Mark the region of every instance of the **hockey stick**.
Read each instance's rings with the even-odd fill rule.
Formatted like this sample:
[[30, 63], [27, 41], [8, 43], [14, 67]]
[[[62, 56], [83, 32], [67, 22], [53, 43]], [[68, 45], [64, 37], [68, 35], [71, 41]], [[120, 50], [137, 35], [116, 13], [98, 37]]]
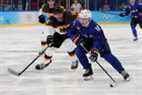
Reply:
[[12, 69], [8, 68], [8, 71], [12, 74], [16, 76], [19, 76], [23, 74], [35, 61], [45, 52], [48, 47], [46, 47], [42, 52], [29, 63], [21, 72], [17, 72]]
[[[96, 60], [95, 62], [97, 63], [97, 64], [105, 73], [112, 81], [113, 83], [110, 84], [110, 87], [114, 87], [116, 85], [116, 81], [114, 79], [103, 66]], [[80, 44], [86, 52], [89, 52], [84, 46], [83, 44]]]
[[106, 74], [112, 81], [114, 83], [110, 84], [110, 87], [114, 87], [112, 86], [116, 85], [116, 81], [114, 79], [107, 71], [97, 60], [96, 62], [97, 64]]

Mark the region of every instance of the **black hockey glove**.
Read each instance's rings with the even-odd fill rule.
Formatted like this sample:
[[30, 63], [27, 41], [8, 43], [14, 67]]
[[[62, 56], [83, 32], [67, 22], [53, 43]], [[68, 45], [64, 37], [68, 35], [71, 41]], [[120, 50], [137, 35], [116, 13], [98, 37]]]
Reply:
[[93, 62], [96, 62], [98, 58], [98, 51], [96, 49], [92, 49], [91, 52], [89, 59]]
[[44, 15], [40, 15], [38, 18], [40, 23], [44, 24], [46, 21], [46, 19]]
[[53, 35], [48, 35], [47, 37], [47, 41], [48, 47], [53, 47], [54, 45], [54, 40]]

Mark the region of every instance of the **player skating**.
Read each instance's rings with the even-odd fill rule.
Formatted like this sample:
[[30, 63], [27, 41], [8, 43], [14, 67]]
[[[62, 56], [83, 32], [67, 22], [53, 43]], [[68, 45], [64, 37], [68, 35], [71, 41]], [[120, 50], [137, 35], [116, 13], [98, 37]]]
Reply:
[[133, 41], [137, 41], [138, 40], [138, 36], [136, 28], [136, 27], [139, 23], [140, 28], [142, 28], [142, 4], [138, 2], [137, 2], [134, 0], [130, 0], [130, 2], [126, 9], [125, 8], [125, 12], [120, 14], [120, 16], [123, 16], [121, 17], [131, 15], [131, 20], [130, 24], [132, 32], [134, 37]]
[[[41, 14], [40, 14], [39, 18], [39, 22], [42, 23], [46, 24], [48, 28], [47, 30], [42, 33], [42, 39], [41, 43], [42, 47], [40, 51], [41, 53], [42, 51], [45, 47], [49, 47], [44, 55], [44, 62], [41, 64], [36, 65], [36, 69], [39, 70], [41, 70], [48, 66], [52, 61], [52, 55], [54, 51], [54, 48], [59, 48], [66, 39], [67, 39], [66, 34], [66, 30], [71, 22], [74, 20], [74, 17], [72, 17], [71, 13], [67, 11], [62, 7], [55, 7], [54, 10], [52, 8], [52, 14], [51, 12], [49, 18], [48, 16], [48, 21], [46, 21], [46, 17], [43, 13]], [[78, 64], [78, 62], [75, 56], [74, 51], [74, 47], [72, 43], [71, 42], [68, 52], [69, 57], [70, 55], [71, 63], [71, 69], [73, 69], [77, 68]], [[42, 8], [47, 8], [47, 11], [48, 9], [49, 11], [48, 6], [43, 5], [46, 6]]]
[[89, 61], [86, 55], [87, 52], [85, 51], [90, 51], [91, 53], [89, 58], [94, 62], [96, 61], [98, 54], [99, 53], [101, 57], [105, 59], [108, 63], [110, 63], [115, 70], [120, 74], [121, 74], [124, 79], [125, 80], [129, 80], [129, 75], [125, 70], [118, 59], [113, 55], [111, 51], [106, 38], [104, 34], [102, 29], [101, 28], [97, 23], [92, 20], [91, 19], [91, 12], [87, 10], [82, 10], [80, 14], [79, 12], [79, 20], [74, 21], [73, 23], [68, 30], [68, 35], [77, 46], [77, 49], [76, 47], [75, 52], [81, 64], [85, 70], [83, 77], [91, 77], [89, 76], [93, 75], [93, 69], [92, 71], [91, 63], [89, 63]]

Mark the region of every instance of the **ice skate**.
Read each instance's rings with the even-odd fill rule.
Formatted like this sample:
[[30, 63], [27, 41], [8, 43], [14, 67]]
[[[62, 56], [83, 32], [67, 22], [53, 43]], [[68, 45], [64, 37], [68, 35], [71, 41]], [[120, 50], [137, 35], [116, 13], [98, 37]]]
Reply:
[[87, 80], [85, 81], [93, 79], [92, 74], [93, 76], [93, 73], [92, 68], [88, 68], [90, 69], [85, 69], [83, 76], [84, 80]]
[[134, 41], [138, 41], [138, 38], [137, 37], [132, 40]]
[[37, 64], [35, 67], [36, 70], [42, 70], [51, 64], [52, 61], [51, 58], [49, 62], [45, 64], [46, 63]]
[[73, 70], [77, 69], [78, 67], [78, 60], [74, 60], [76, 61], [72, 61], [70, 69], [71, 68]]
[[124, 80], [129, 81], [130, 81], [130, 76], [126, 71], [122, 71], [121, 74]]

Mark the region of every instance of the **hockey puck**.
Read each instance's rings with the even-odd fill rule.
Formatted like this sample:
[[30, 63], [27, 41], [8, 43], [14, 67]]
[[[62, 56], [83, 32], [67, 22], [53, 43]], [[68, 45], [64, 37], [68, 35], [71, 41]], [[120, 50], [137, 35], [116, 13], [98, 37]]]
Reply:
[[114, 82], [110, 84], [110, 87], [115, 87], [116, 86], [116, 82]]
[[114, 87], [114, 85], [112, 84], [110, 84], [110, 87]]

